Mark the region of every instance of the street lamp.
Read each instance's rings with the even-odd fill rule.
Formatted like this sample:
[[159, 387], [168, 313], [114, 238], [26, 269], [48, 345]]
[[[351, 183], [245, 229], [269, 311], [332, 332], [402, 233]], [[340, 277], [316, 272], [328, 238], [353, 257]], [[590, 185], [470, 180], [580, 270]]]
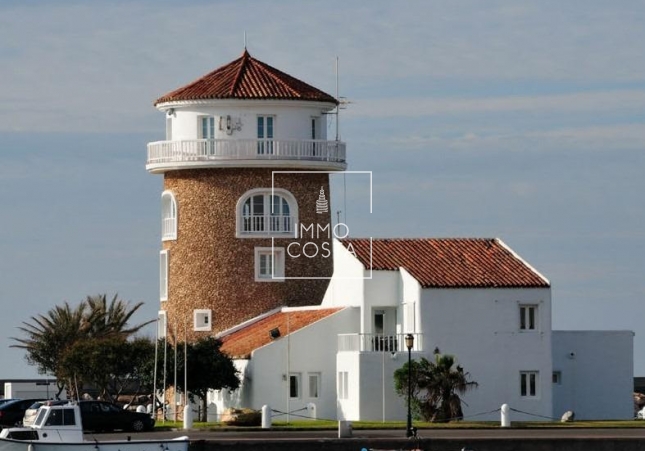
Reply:
[[405, 337], [405, 342], [408, 352], [408, 400], [407, 423], [406, 436], [409, 438], [415, 435], [412, 427], [411, 404], [411, 393], [412, 389], [411, 378], [412, 371], [411, 366], [411, 351], [413, 347], [414, 343], [414, 336], [411, 334], [407, 334]]

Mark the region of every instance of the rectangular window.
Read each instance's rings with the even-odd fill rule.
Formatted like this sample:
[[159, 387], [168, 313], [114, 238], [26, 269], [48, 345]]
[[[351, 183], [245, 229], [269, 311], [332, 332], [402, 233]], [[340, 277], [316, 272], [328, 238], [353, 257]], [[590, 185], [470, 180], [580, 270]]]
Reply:
[[161, 339], [166, 337], [167, 329], [167, 320], [166, 311], [162, 310], [158, 312], [157, 331], [157, 336], [160, 340]]
[[340, 371], [338, 374], [337, 387], [338, 385], [338, 399], [348, 399], [349, 395], [348, 378], [348, 372], [344, 371]]
[[258, 154], [273, 154], [274, 125], [274, 116], [257, 116], [257, 131], [258, 145], [257, 150]]
[[319, 398], [320, 388], [320, 373], [309, 373], [308, 377], [309, 387], [309, 398]]
[[562, 376], [560, 371], [554, 371], [552, 374], [552, 383], [556, 385], [561, 385], [562, 381]]
[[531, 330], [537, 330], [537, 313], [538, 307], [535, 305], [520, 305], [519, 311], [520, 315], [520, 330], [528, 331]]
[[204, 145], [203, 151], [198, 152], [201, 154], [208, 155], [213, 155], [215, 152], [215, 116], [201, 116], [200, 119], [201, 126], [200, 127], [200, 138], [205, 140]]
[[171, 141], [172, 139], [172, 118], [170, 117], [166, 117], [166, 141]]
[[520, 393], [521, 397], [534, 398], [538, 396], [539, 372], [535, 371], [525, 371], [520, 373]]
[[211, 309], [198, 309], [194, 311], [194, 326], [193, 331], [211, 331]]
[[160, 301], [166, 301], [168, 298], [168, 251], [163, 249], [160, 253]]
[[298, 373], [291, 373], [289, 376], [289, 388], [290, 398], [300, 398], [300, 374]]
[[280, 281], [284, 281], [285, 266], [284, 248], [259, 248], [255, 248], [255, 281], [263, 282]]

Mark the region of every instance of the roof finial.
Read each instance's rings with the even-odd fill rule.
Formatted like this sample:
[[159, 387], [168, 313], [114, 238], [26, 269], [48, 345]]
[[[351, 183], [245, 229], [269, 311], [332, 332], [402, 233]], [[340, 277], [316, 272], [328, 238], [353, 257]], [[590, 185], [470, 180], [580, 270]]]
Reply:
[[246, 52], [247, 46], [247, 38], [246, 29], [244, 32], [244, 48]]

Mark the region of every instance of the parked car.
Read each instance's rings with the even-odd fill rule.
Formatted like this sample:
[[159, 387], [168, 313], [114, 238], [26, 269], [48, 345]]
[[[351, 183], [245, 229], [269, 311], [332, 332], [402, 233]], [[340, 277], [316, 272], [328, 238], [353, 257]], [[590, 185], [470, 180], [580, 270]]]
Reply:
[[0, 405], [0, 426], [6, 427], [7, 426], [13, 426], [22, 422], [26, 410], [35, 402], [41, 399], [19, 399], [17, 400], [13, 400]]
[[37, 413], [39, 408], [43, 405], [64, 405], [70, 402], [67, 400], [43, 400], [35, 402], [25, 411], [22, 422], [23, 426], [31, 426], [36, 418]]
[[151, 416], [145, 413], [133, 412], [122, 408], [114, 404], [104, 401], [85, 400], [79, 402], [83, 429], [87, 431], [103, 431], [124, 430], [137, 432], [142, 431], [152, 430], [155, 422]]

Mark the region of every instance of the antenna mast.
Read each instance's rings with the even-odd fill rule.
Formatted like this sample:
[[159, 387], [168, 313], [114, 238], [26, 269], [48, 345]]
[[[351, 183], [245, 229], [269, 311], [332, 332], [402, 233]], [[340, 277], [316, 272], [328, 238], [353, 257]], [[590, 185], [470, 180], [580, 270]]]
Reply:
[[339, 86], [339, 58], [337, 55], [335, 64], [336, 86], [336, 98], [337, 102], [336, 115], [336, 141], [339, 141], [340, 137], [339, 128], [339, 113], [340, 109]]

